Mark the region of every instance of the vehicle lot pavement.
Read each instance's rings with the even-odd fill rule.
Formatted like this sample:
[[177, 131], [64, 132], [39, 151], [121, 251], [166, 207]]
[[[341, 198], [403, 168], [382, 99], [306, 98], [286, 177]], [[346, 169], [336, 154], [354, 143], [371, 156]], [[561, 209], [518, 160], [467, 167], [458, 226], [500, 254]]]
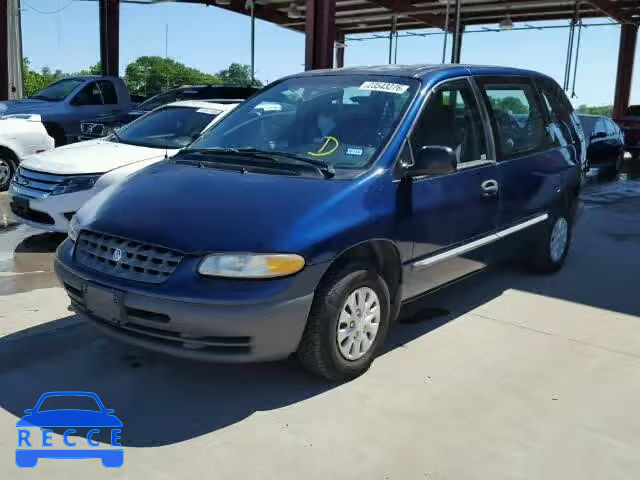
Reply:
[[[582, 211], [566, 268], [553, 277], [533, 276], [510, 266], [490, 271], [435, 294], [405, 313], [405, 322], [391, 333], [386, 351], [366, 375], [346, 385], [333, 385], [305, 374], [293, 361], [251, 366], [232, 366], [201, 364], [155, 355], [106, 339], [67, 311], [67, 299], [50, 272], [50, 259], [58, 238], [6, 222], [6, 195], [0, 195], [0, 478], [66, 478], [84, 474], [95, 478], [192, 478], [205, 476], [217, 479], [356, 479], [569, 479], [636, 478], [640, 467], [640, 416], [636, 414], [640, 400], [640, 296], [637, 292], [640, 267], [640, 184], [629, 173], [616, 182], [590, 185], [584, 190]], [[103, 468], [98, 460], [41, 460], [36, 468], [18, 470], [13, 461], [17, 438], [15, 422], [46, 390], [93, 390], [123, 422], [124, 467], [116, 470]]]

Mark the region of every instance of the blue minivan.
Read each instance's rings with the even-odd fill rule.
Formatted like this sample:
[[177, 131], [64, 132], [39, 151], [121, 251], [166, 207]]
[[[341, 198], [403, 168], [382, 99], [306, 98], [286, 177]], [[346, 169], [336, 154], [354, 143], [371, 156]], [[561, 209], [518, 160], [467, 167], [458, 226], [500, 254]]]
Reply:
[[110, 335], [158, 351], [197, 359], [230, 362], [263, 361], [283, 358], [295, 353], [305, 367], [332, 380], [347, 380], [365, 372], [382, 348], [388, 330], [404, 304], [435, 289], [479, 271], [503, 257], [523, 257], [535, 271], [554, 272], [562, 266], [568, 251], [578, 202], [585, 147], [580, 123], [562, 89], [551, 79], [535, 72], [505, 68], [454, 65], [390, 66], [306, 72], [281, 79], [248, 100], [178, 155], [149, 167], [98, 195], [74, 216], [68, 238], [58, 250], [55, 268], [76, 312]]

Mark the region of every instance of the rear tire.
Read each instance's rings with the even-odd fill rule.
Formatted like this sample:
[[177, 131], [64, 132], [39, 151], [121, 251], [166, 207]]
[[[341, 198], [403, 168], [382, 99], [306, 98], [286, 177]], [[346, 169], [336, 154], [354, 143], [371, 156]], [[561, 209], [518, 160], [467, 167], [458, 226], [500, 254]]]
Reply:
[[365, 262], [350, 262], [327, 274], [317, 289], [302, 339], [297, 352], [298, 358], [304, 367], [314, 373], [334, 381], [345, 381], [358, 377], [368, 369], [384, 343], [389, 325], [390, 313], [390, 296], [387, 284], [372, 265]]
[[0, 191], [6, 191], [9, 187], [12, 178], [16, 171], [17, 166], [17, 162], [12, 158], [4, 154], [0, 158]]
[[563, 266], [570, 248], [572, 233], [572, 223], [573, 217], [564, 212], [557, 214], [551, 215], [544, 225], [544, 230], [537, 242], [534, 246], [534, 250], [531, 255], [527, 257], [530, 269], [539, 273], [548, 274], [555, 273]]

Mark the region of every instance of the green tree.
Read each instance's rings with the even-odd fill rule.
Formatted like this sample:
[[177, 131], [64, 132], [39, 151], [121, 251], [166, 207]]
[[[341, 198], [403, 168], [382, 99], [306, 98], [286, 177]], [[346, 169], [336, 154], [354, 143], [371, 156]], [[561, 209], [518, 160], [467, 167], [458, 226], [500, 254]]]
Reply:
[[53, 71], [48, 67], [42, 67], [39, 73], [31, 69], [29, 58], [23, 58], [23, 73], [24, 77], [23, 81], [24, 85], [24, 96], [30, 96], [32, 95], [46, 86], [64, 77], [66, 75], [59, 69]]
[[258, 80], [252, 80], [250, 66], [236, 63], [232, 63], [227, 69], [219, 71], [217, 75], [222, 83], [226, 84], [245, 85], [249, 85], [262, 86], [262, 82]]
[[[234, 63], [217, 74], [211, 74], [187, 66], [174, 60], [156, 56], [145, 56], [137, 58], [126, 67], [124, 79], [131, 93], [143, 94], [149, 96], [154, 95], [168, 88], [183, 85], [216, 84], [225, 83], [246, 85], [251, 84], [250, 67]], [[31, 96], [46, 86], [64, 77], [83, 75], [100, 75], [102, 70], [100, 62], [78, 72], [72, 73], [66, 73], [58, 69], [53, 71], [48, 67], [41, 68], [39, 72], [32, 69], [28, 58], [23, 58], [24, 82], [24, 96]], [[255, 85], [262, 85], [260, 81], [255, 81]]]
[[101, 75], [102, 73], [102, 68], [101, 63], [99, 60], [97, 63], [91, 66], [87, 69], [79, 70], [81, 71], [71, 74], [71, 76], [76, 76], [76, 75], [80, 76], [89, 75]]
[[529, 110], [527, 106], [518, 98], [514, 97], [503, 97], [505, 98], [495, 99], [494, 106], [503, 111], [513, 114], [528, 114]]
[[611, 117], [613, 113], [613, 105], [599, 106], [588, 106], [583, 104], [577, 107], [576, 111], [581, 114], [605, 116]]
[[139, 58], [127, 65], [124, 78], [128, 88], [132, 92], [149, 95], [153, 95], [168, 88], [183, 85], [206, 84], [217, 84], [221, 83], [217, 75], [210, 74], [188, 67], [183, 64], [172, 59], [168, 59], [157, 56], [144, 56]]

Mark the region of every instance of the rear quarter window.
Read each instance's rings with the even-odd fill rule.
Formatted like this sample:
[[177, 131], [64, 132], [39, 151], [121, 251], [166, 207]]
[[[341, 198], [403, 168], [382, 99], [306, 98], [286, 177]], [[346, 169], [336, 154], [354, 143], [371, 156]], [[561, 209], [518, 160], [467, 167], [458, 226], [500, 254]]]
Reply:
[[525, 156], [551, 148], [553, 144], [547, 130], [546, 116], [535, 88], [531, 82], [525, 79], [490, 78], [488, 79], [481, 79], [479, 83], [491, 114], [493, 127], [500, 158], [504, 160]]
[[550, 109], [550, 115], [552, 122], [556, 123], [563, 133], [571, 143], [578, 144], [584, 140], [585, 136], [583, 130], [583, 126], [564, 92], [553, 80], [543, 78], [534, 80], [539, 89], [543, 97], [548, 104]]

